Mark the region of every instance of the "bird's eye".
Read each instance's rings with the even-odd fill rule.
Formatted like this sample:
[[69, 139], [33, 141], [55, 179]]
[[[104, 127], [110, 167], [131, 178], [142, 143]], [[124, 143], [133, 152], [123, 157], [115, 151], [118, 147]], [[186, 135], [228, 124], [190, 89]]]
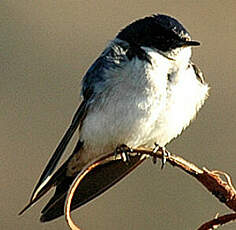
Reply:
[[189, 69], [191, 67], [191, 63], [189, 63], [186, 68], [187, 69]]

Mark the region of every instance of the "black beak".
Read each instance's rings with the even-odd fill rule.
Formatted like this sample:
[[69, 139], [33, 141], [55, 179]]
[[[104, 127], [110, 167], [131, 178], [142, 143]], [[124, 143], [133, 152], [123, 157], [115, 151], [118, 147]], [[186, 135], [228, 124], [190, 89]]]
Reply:
[[184, 46], [199, 46], [200, 44], [200, 42], [196, 41], [185, 41], [183, 45]]
[[200, 44], [201, 43], [197, 41], [187, 40], [180, 40], [182, 41], [178, 41], [177, 44], [173, 45], [175, 46], [171, 48], [184, 47], [195, 46], [199, 46]]

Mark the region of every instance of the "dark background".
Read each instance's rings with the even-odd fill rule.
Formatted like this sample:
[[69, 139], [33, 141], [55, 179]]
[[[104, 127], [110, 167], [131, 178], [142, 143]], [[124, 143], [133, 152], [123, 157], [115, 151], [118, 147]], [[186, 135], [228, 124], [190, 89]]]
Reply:
[[[62, 0], [32, 1], [2, 0], [0, 6], [0, 151], [0, 228], [5, 230], [22, 229], [27, 230], [38, 229], [51, 230], [68, 229], [63, 217], [51, 223], [43, 224], [39, 222], [40, 211], [49, 196], [46, 197], [22, 216], [17, 216], [18, 211], [25, 205], [40, 174], [68, 125], [75, 110], [80, 101], [80, 81], [85, 72], [102, 50], [109, 40], [113, 39], [118, 31], [135, 19], [155, 13], [163, 13], [171, 15], [179, 19], [191, 33], [193, 39], [201, 41], [201, 46], [193, 50], [193, 60], [199, 65], [211, 87], [210, 97], [194, 123], [177, 139], [167, 147], [170, 151], [181, 155], [200, 166], [227, 172], [233, 176], [233, 182], [236, 183], [236, 140], [235, 101], [236, 103], [235, 49], [236, 31], [235, 0], [194, 1], [184, 0], [172, 1], [168, 0], [162, 1], [113, 1], [109, 0], [97, 1]], [[195, 229], [202, 223], [214, 217], [217, 212], [223, 214], [231, 211], [221, 204], [196, 181], [179, 170], [168, 165], [161, 171], [159, 165], [155, 165], [149, 160], [136, 170], [131, 175], [98, 199], [73, 213], [73, 218], [84, 230], [101, 229], [141, 229], [184, 230]], [[236, 225], [232, 224], [221, 228], [225, 230], [235, 229]], [[64, 157], [70, 155], [71, 145]]]

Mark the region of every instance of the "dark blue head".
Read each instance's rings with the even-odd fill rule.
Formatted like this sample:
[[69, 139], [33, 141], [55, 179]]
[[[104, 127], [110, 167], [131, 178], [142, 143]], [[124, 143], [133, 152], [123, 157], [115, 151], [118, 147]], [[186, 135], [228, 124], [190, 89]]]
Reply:
[[195, 46], [201, 44], [195, 41], [191, 41], [190, 35], [186, 29], [175, 19], [169, 16], [165, 15], [158, 14], [140, 19], [132, 23], [123, 29], [118, 33], [117, 38], [128, 42], [132, 46], [141, 47], [139, 46], [144, 46], [152, 48], [155, 48], [164, 52], [169, 51], [178, 47], [189, 46]]

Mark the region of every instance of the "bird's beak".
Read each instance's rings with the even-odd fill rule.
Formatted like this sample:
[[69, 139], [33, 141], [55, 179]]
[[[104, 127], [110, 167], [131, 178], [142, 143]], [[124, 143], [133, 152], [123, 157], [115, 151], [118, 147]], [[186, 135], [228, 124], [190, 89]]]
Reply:
[[184, 42], [184, 46], [199, 46], [200, 44], [200, 42], [196, 41], [189, 40], [191, 41], [186, 41]]

